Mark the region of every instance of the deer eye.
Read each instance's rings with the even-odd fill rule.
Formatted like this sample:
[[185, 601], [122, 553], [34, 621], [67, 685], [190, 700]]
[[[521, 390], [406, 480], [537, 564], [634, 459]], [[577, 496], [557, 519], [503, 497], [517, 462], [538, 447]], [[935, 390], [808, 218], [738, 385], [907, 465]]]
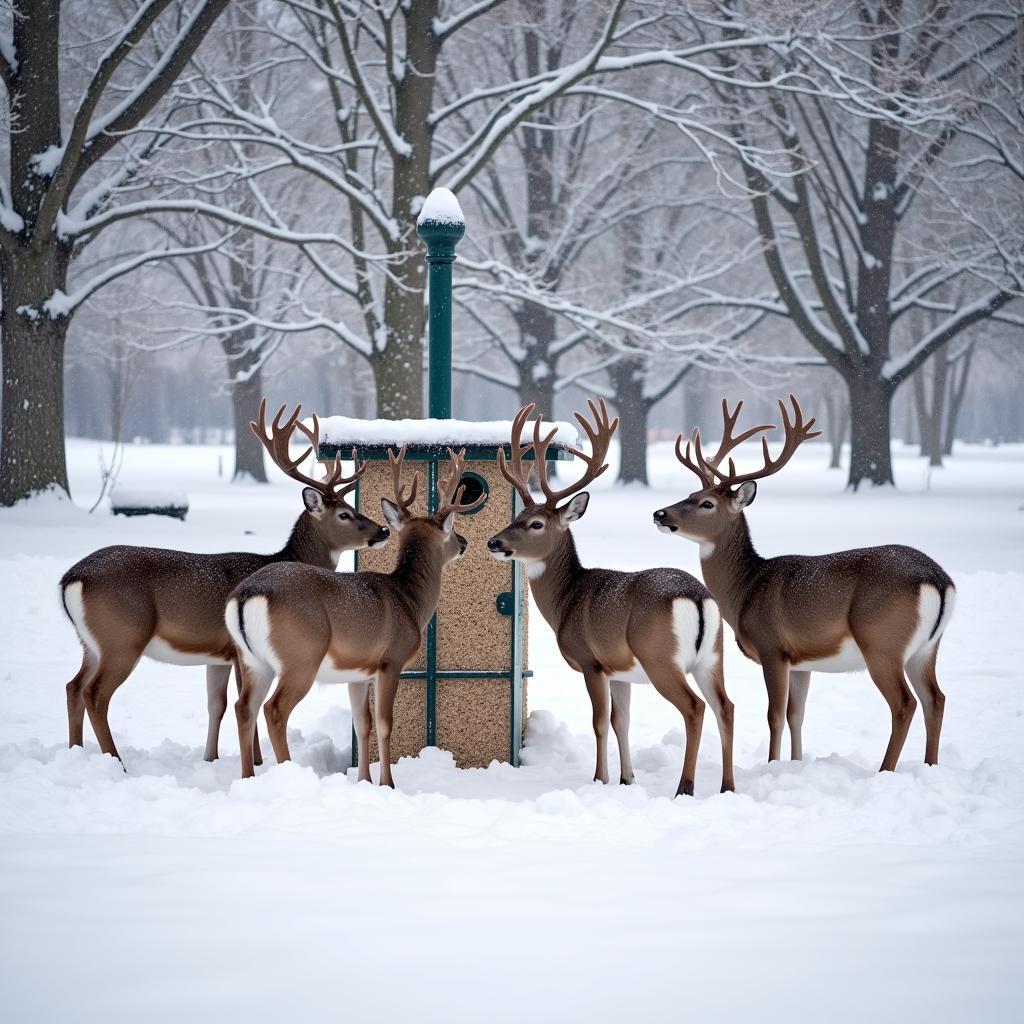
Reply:
[[537, 530], [543, 529], [544, 525], [542, 521], [534, 521], [529, 524], [529, 528]]
[[706, 509], [715, 509], [715, 503], [709, 500], [705, 500], [701, 502], [700, 507]]
[[351, 519], [350, 514], [346, 511], [342, 511], [338, 517], [341, 520], [347, 520]]

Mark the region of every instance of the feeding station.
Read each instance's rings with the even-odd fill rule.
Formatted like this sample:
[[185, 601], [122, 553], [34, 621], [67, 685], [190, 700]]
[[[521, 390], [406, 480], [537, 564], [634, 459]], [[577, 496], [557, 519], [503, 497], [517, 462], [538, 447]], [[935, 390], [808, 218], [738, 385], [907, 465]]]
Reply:
[[[465, 220], [453, 193], [440, 187], [429, 195], [417, 219], [417, 230], [426, 245], [429, 270], [429, 419], [387, 421], [329, 417], [322, 420], [318, 458], [324, 462], [352, 454], [369, 464], [355, 491], [356, 508], [370, 517], [381, 518], [381, 497], [394, 498], [387, 449], [407, 444], [406, 467], [423, 475], [413, 513], [423, 515], [436, 511], [436, 484], [450, 447], [466, 450], [463, 484], [467, 503], [483, 492], [488, 499], [480, 509], [460, 515], [455, 528], [470, 542], [465, 555], [445, 568], [440, 602], [415, 663], [403, 671], [396, 698], [392, 738], [392, 758], [416, 755], [427, 745], [451, 751], [459, 767], [484, 767], [496, 760], [518, 765], [527, 711], [527, 584], [521, 563], [495, 560], [487, 553], [486, 540], [505, 527], [522, 507], [517, 491], [499, 474], [497, 451], [509, 452], [511, 422], [474, 422], [451, 420], [452, 272], [456, 245], [465, 233]], [[382, 549], [357, 552], [356, 571], [392, 571], [399, 545], [394, 540]], [[577, 443], [576, 429], [561, 423], [547, 459], [569, 460], [567, 449]], [[371, 734], [370, 761], [378, 759], [375, 737]]]

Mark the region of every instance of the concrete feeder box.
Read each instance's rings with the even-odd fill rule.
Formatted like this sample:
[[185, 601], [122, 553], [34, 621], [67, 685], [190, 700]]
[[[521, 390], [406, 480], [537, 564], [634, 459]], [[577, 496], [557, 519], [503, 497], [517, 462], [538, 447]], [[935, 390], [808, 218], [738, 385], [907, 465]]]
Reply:
[[[502, 447], [508, 455], [511, 422], [474, 423], [451, 420], [452, 267], [456, 245], [466, 230], [457, 198], [446, 189], [435, 189], [425, 202], [416, 225], [426, 245], [429, 270], [429, 420], [361, 421], [334, 416], [322, 420], [318, 456], [323, 462], [352, 454], [369, 463], [356, 491], [356, 505], [365, 515], [381, 519], [380, 498], [393, 496], [387, 449], [407, 444], [406, 468], [421, 475], [415, 514], [433, 512], [439, 468], [448, 460], [447, 447], [466, 450], [466, 499], [471, 499], [484, 488], [488, 500], [480, 510], [459, 516], [455, 529], [470, 541], [466, 555], [444, 569], [441, 599], [415, 663], [403, 672], [396, 700], [392, 739], [392, 757], [415, 755], [425, 746], [437, 746], [452, 752], [459, 767], [483, 767], [496, 760], [518, 765], [526, 717], [527, 584], [521, 563], [495, 560], [487, 552], [486, 541], [510, 522], [521, 506], [516, 490], [500, 475], [496, 454]], [[356, 571], [391, 571], [399, 545], [394, 541], [382, 549], [358, 553]], [[570, 459], [566, 449], [578, 442], [575, 428], [564, 423], [549, 451], [549, 459]], [[371, 761], [377, 760], [376, 740], [371, 732]]]

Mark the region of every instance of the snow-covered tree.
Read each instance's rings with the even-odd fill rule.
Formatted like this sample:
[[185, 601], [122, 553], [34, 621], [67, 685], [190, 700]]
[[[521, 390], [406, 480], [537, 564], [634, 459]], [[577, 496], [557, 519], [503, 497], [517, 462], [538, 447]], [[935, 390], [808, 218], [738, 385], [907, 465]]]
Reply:
[[[184, 138], [225, 140], [254, 145], [262, 155], [238, 168], [240, 176], [259, 179], [288, 169], [314, 179], [320, 197], [295, 219], [268, 208], [262, 217], [279, 231], [315, 222], [334, 238], [311, 242], [296, 238], [326, 290], [349, 301], [345, 311], [308, 306], [308, 316], [288, 329], [328, 330], [368, 360], [375, 378], [378, 415], [407, 416], [421, 413], [425, 273], [414, 221], [425, 195], [439, 184], [461, 193], [478, 184], [503, 145], [524, 127], [550, 123], [552, 106], [560, 97], [592, 88], [603, 104], [622, 103], [625, 95], [607, 85], [652, 68], [671, 69], [681, 77], [715, 77], [714, 56], [737, 45], [744, 48], [781, 43], [783, 36], [757, 35], [738, 42], [707, 40], [705, 32], [693, 32], [666, 46], [660, 22], [674, 17], [675, 4], [621, 0], [594, 0], [581, 4], [543, 4], [530, 0], [425, 0], [414, 4], [285, 0], [250, 28], [273, 41], [273, 53], [253, 75], [252, 103], [246, 104], [209, 74], [178, 89], [179, 100], [196, 104], [196, 117], [174, 127]], [[526, 59], [501, 60], [521, 45], [528, 46]], [[557, 31], [550, 37], [543, 32], [550, 12]], [[542, 381], [544, 368], [539, 360], [529, 379]], [[478, 70], [487, 67], [489, 76], [483, 86]]]
[[[76, 309], [102, 287], [152, 260], [173, 255], [166, 250], [139, 252], [68, 288], [73, 257], [105, 226], [94, 218], [107, 208], [112, 195], [157, 148], [155, 144], [122, 145], [123, 134], [157, 115], [158, 106], [227, 4], [227, 0], [143, 0], [129, 9], [127, 19], [112, 35], [107, 23], [90, 39], [96, 12], [87, 5], [61, 5], [60, 0], [16, 0], [4, 9], [0, 32], [0, 74], [6, 99], [7, 173], [0, 181], [0, 275], [3, 376], [0, 436], [0, 503], [9, 505], [37, 490], [55, 486], [67, 491], [63, 411], [63, 372], [66, 332]], [[76, 95], [67, 118], [62, 76], [67, 60], [66, 38], [72, 13], [81, 20], [75, 30], [92, 63], [86, 75], [70, 75]]]
[[[1024, 20], [1016, 0], [977, 4], [930, 0], [875, 0], [865, 3], [736, 0], [722, 5], [722, 36], [741, 39], [757, 24], [815, 34], [816, 45], [778, 48], [770, 59], [764, 50], [721, 65], [724, 79], [764, 77], [764, 89], [719, 83], [723, 104], [733, 112], [732, 137], [750, 147], [771, 140], [790, 155], [785, 175], [768, 172], [739, 156], [774, 293], [744, 299], [745, 305], [789, 318], [824, 361], [843, 378], [849, 393], [853, 440], [849, 485], [891, 483], [890, 410], [894, 393], [930, 356], [977, 324], [1000, 319], [1019, 321], [1006, 307], [1024, 292], [1022, 113], [1024, 109]], [[918, 309], [942, 314], [926, 332], [901, 340], [902, 320]], [[781, 66], [794, 73], [786, 89], [767, 86]], [[939, 297], [956, 284], [956, 302]]]

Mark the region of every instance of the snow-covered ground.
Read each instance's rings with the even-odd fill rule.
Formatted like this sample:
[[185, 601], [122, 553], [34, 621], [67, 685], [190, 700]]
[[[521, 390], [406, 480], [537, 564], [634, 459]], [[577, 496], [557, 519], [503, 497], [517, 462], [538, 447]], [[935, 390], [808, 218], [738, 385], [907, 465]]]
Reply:
[[[272, 487], [230, 486], [216, 475], [223, 448], [129, 447], [121, 479], [125, 486], [181, 488], [190, 498], [189, 520], [110, 518], [46, 500], [0, 513], [0, 975], [4, 1019], [14, 1021], [436, 1020], [441, 1021], [1010, 1020], [1020, 1012], [1024, 901], [1024, 446], [961, 449], [946, 469], [932, 473], [911, 453], [897, 450], [898, 493], [849, 495], [819, 446], [807, 445], [780, 477], [764, 484], [749, 516], [762, 552], [811, 552], [888, 541], [916, 544], [938, 559], [957, 581], [957, 611], [943, 641], [938, 675], [948, 697], [940, 767], [923, 767], [923, 729], [918, 715], [896, 774], [875, 774], [889, 732], [887, 707], [865, 675], [814, 677], [805, 730], [806, 761], [767, 765], [766, 697], [759, 674], [726, 637], [727, 684], [736, 705], [737, 793], [718, 796], [719, 751], [713, 718], [707, 715], [695, 799], [671, 800], [681, 764], [682, 731], [676, 713], [647, 687], [634, 692], [632, 739], [638, 786], [593, 785], [593, 743], [584, 686], [560, 661], [549, 629], [534, 611], [530, 632], [533, 679], [523, 767], [460, 771], [437, 749], [396, 766], [397, 792], [357, 784], [347, 774], [350, 729], [344, 689], [316, 688], [293, 715], [295, 760], [242, 783], [229, 711], [218, 764], [201, 761], [206, 702], [202, 670], [143, 663], [117, 694], [110, 717], [129, 774], [89, 742], [84, 750], [67, 751], [64, 685], [77, 668], [80, 649], [56, 599], [56, 580], [75, 559], [114, 540], [206, 550], [277, 547], [299, 509], [298, 487], [279, 478]], [[695, 547], [652, 528], [650, 512], [692, 489], [666, 444], [653, 451], [653, 490], [601, 487], [575, 531], [584, 561], [626, 569], [669, 563], [697, 571]], [[96, 445], [71, 442], [71, 474], [77, 500], [88, 508], [97, 480]]]

